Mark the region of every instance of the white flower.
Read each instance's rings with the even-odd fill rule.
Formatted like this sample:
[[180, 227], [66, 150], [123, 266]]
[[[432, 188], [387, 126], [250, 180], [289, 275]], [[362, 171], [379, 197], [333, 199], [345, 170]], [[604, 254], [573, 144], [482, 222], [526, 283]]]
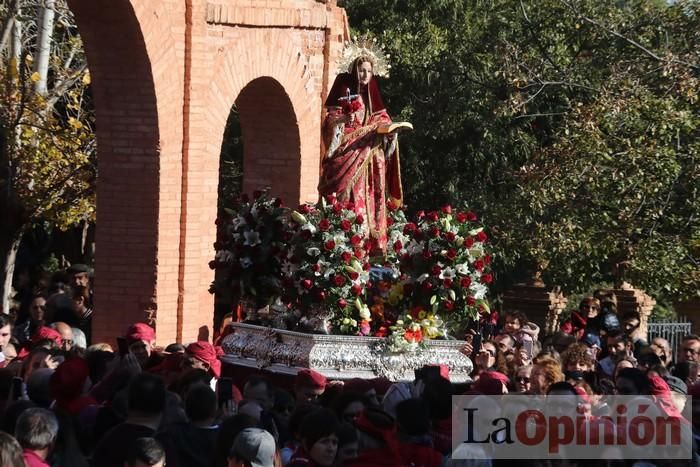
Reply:
[[243, 269], [244, 267], [244, 269], [248, 268], [253, 265], [253, 261], [248, 257], [244, 257], [240, 259], [240, 263]]
[[441, 278], [439, 279], [452, 279], [456, 276], [455, 271], [455, 270], [450, 267], [445, 267], [441, 272], [439, 277]]
[[367, 305], [364, 305], [360, 311], [359, 314], [360, 318], [361, 318], [364, 320], [369, 320], [371, 316], [371, 314], [369, 308], [368, 309]]
[[316, 247], [312, 247], [307, 249], [307, 254], [310, 256], [315, 257], [320, 255], [320, 249]]
[[310, 223], [305, 223], [307, 224], [302, 225], [301, 230], [308, 230], [311, 234], [315, 234], [317, 230], [315, 226], [314, 225]]
[[429, 278], [429, 274], [425, 273], [423, 274], [417, 278], [417, 282], [420, 283], [424, 282], [425, 280]]
[[463, 263], [456, 265], [456, 272], [461, 275], [468, 275], [469, 273], [469, 268], [467, 263]]
[[261, 241], [260, 236], [258, 232], [253, 230], [249, 230], [244, 232], [244, 234], [245, 240], [244, 245], [254, 246], [261, 243]]
[[422, 252], [423, 251], [423, 247], [422, 242], [418, 242], [412, 239], [406, 247], [407, 252], [411, 255], [414, 255]]
[[470, 289], [472, 292], [473, 297], [477, 300], [483, 299], [487, 295], [488, 289], [485, 285], [481, 283], [473, 280]]

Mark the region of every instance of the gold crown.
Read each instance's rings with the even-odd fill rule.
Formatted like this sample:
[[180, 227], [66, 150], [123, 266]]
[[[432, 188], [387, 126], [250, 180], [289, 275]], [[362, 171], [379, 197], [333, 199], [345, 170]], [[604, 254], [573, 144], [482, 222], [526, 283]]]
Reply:
[[344, 69], [351, 73], [352, 67], [356, 59], [360, 57], [369, 57], [373, 64], [372, 74], [381, 77], [388, 77], [391, 67], [389, 63], [390, 55], [386, 54], [383, 45], [379, 45], [376, 38], [371, 38], [368, 36], [363, 36], [359, 38], [355, 37], [350, 41], [347, 41], [338, 62], [340, 71]]

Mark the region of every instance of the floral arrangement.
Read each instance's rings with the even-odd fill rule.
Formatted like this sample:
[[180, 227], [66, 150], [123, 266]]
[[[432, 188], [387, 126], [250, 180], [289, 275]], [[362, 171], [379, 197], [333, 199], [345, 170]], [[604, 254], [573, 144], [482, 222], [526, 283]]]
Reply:
[[[291, 293], [286, 298], [302, 310], [301, 325], [312, 330], [344, 334], [369, 335], [371, 317], [369, 309], [363, 300], [369, 281], [370, 262], [368, 256], [373, 244], [365, 234], [363, 214], [355, 212], [353, 203], [341, 203], [331, 195], [316, 205], [304, 204], [290, 214], [289, 228], [292, 233], [282, 266], [283, 282]], [[327, 325], [330, 329], [320, 328]]]
[[401, 277], [394, 288], [392, 301], [405, 311], [391, 328], [392, 334], [390, 345], [396, 350], [411, 350], [421, 343], [424, 338], [449, 338], [451, 333], [459, 333], [465, 325], [489, 309], [486, 295], [493, 278], [489, 270], [491, 259], [487, 246], [488, 237], [483, 227], [477, 223], [477, 216], [470, 211], [455, 211], [449, 204], [438, 211], [418, 212], [415, 222], [408, 221], [403, 212], [390, 205], [393, 221], [389, 231], [390, 258]]
[[230, 292], [254, 303], [257, 308], [269, 305], [281, 292], [281, 257], [286, 248], [285, 227], [287, 210], [279, 198], [271, 198], [268, 191], [256, 191], [252, 199], [244, 195], [234, 201], [234, 206], [230, 209], [226, 209], [226, 218], [216, 220], [221, 225], [220, 236], [214, 246], [216, 252], [214, 260], [209, 263], [210, 268], [217, 270], [216, 279], [209, 290]]
[[474, 213], [445, 206], [436, 211], [418, 213], [413, 221], [408, 220], [404, 211], [389, 202], [388, 250], [384, 258], [369, 258], [377, 245], [366, 233], [363, 212], [350, 203], [340, 202], [332, 195], [314, 205], [305, 203], [294, 210], [283, 207], [280, 201], [269, 197], [267, 192], [260, 192], [250, 200], [244, 197], [229, 213], [231, 218], [225, 223], [224, 236], [216, 243], [217, 254], [211, 266], [220, 272], [215, 283], [220, 287], [238, 287], [242, 298], [254, 299], [257, 307], [267, 305], [267, 312], [285, 313], [284, 327], [311, 332], [386, 337], [387, 348], [394, 353], [418, 349], [428, 339], [448, 339], [460, 334], [469, 322], [488, 310], [487, 293], [493, 278], [489, 271], [491, 260], [488, 245], [488, 236]]

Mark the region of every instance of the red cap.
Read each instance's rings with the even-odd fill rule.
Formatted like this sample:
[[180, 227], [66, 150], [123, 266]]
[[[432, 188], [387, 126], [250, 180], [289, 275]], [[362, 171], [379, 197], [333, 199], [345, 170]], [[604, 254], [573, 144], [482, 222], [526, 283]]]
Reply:
[[479, 378], [474, 387], [475, 390], [485, 395], [503, 395], [503, 388], [508, 386], [509, 379], [505, 374], [495, 371], [485, 371], [480, 373]]
[[221, 363], [218, 357], [223, 353], [206, 341], [198, 341], [188, 345], [186, 349], [186, 354], [208, 365], [212, 374], [217, 378], [219, 378], [221, 373]]
[[34, 335], [32, 336], [31, 341], [32, 345], [36, 345], [40, 341], [45, 339], [49, 339], [55, 341], [58, 346], [62, 346], [62, 340], [61, 336], [59, 332], [49, 327], [43, 326], [38, 328]]
[[129, 342], [144, 341], [154, 341], [156, 337], [155, 331], [152, 327], [145, 323], [133, 323], [127, 330], [125, 337]]
[[325, 389], [327, 384], [327, 380], [325, 376], [313, 370], [309, 369], [301, 369], [297, 374], [296, 381], [296, 385], [302, 387], [312, 387], [316, 389]]

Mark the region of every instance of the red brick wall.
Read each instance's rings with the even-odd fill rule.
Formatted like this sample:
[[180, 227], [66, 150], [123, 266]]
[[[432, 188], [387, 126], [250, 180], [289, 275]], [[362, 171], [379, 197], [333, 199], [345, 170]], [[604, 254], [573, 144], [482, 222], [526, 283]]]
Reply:
[[336, 7], [334, 0], [235, 0], [208, 2], [201, 0], [69, 0], [87, 50], [96, 104], [99, 170], [96, 231], [95, 340], [111, 342], [130, 322], [152, 320], [156, 326], [159, 344], [206, 337], [212, 324], [213, 299], [207, 290], [213, 276], [207, 265], [213, 254], [219, 157], [225, 123], [234, 102], [239, 107], [245, 152], [244, 188], [248, 191], [268, 185], [289, 204], [315, 199], [319, 173], [322, 103], [335, 70], [334, 60], [348, 32], [344, 11]]

